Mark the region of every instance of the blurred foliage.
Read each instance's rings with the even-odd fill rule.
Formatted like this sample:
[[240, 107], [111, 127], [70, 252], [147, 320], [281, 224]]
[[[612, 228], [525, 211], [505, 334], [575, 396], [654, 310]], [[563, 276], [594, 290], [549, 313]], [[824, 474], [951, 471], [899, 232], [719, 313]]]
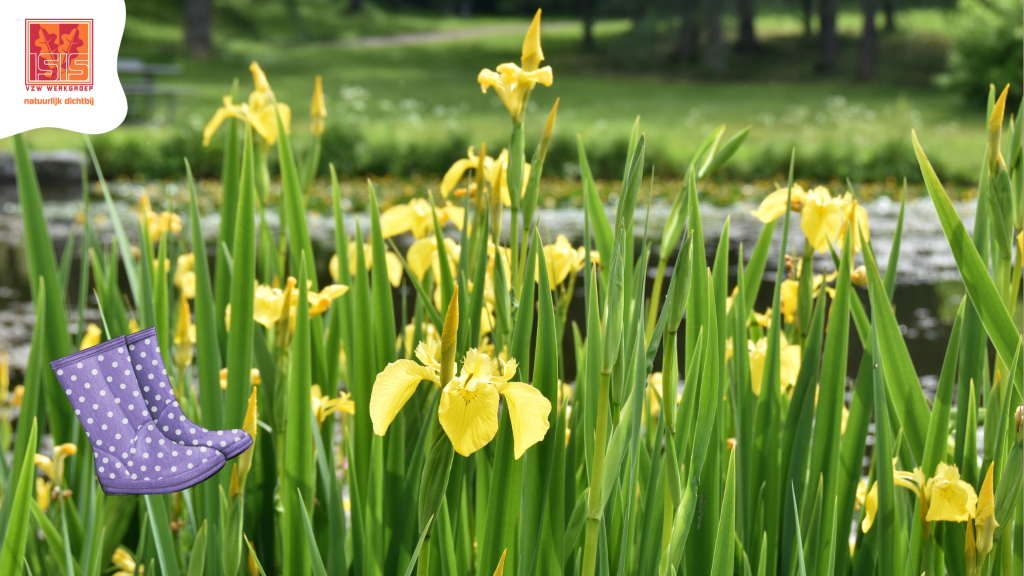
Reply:
[[1024, 4], [1019, 0], [961, 0], [956, 17], [952, 18], [953, 28], [953, 44], [949, 53], [947, 71], [936, 78], [939, 84], [961, 91], [968, 102], [983, 102], [991, 84], [1001, 87], [1010, 83], [1009, 102], [1019, 101], [1024, 94], [1024, 58], [1021, 47], [1024, 42]]

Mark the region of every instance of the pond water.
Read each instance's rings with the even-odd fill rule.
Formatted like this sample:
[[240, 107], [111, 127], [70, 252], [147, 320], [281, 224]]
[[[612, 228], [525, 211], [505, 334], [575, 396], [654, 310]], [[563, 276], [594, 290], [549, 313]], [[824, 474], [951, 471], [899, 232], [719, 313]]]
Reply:
[[[894, 300], [896, 315], [923, 387], [932, 395], [955, 313], [964, 292], [957, 270], [930, 200], [926, 197], [908, 201]], [[0, 348], [11, 352], [12, 380], [19, 381], [27, 358], [33, 318], [28, 286], [28, 274], [22, 242], [22, 223], [19, 204], [10, 201], [0, 204], [0, 314]], [[731, 229], [729, 243], [732, 287], [740, 245], [748, 256], [763, 226], [748, 213], [755, 207], [745, 201], [726, 207], [702, 205], [701, 213], [709, 264], [713, 259], [725, 220], [729, 217]], [[866, 204], [871, 226], [871, 238], [881, 265], [887, 263], [900, 204], [883, 197]], [[540, 232], [546, 243], [559, 234], [565, 234], [575, 246], [582, 242], [583, 213], [573, 209], [541, 209], [538, 214]], [[59, 257], [70, 234], [81, 234], [75, 221], [81, 205], [78, 201], [48, 201], [45, 209], [50, 233]], [[310, 212], [308, 219], [321, 282], [329, 281], [327, 266], [334, 244], [333, 217]], [[755, 309], [761, 311], [770, 305], [782, 228], [778, 225]], [[102, 242], [109, 243], [114, 235], [104, 204], [95, 201], [89, 212]], [[654, 204], [650, 213], [650, 237], [656, 242], [668, 213], [668, 205]], [[220, 219], [216, 213], [202, 217], [202, 228], [211, 257]], [[582, 282], [578, 282], [575, 297], [569, 309], [569, 320], [584, 324]], [[568, 329], [563, 354], [566, 380], [573, 380], [575, 367], [571, 352], [571, 335]], [[848, 375], [854, 377], [861, 353], [859, 340], [852, 331]], [[955, 204], [968, 230], [973, 227], [975, 205], [972, 200]], [[364, 231], [370, 229], [366, 214], [347, 215], [348, 234], [354, 234], [356, 218]], [[400, 317], [401, 299], [415, 297], [412, 288], [407, 284], [395, 291], [396, 317]], [[798, 214], [794, 214], [790, 244], [802, 245]], [[72, 264], [69, 286], [70, 297], [76, 298], [78, 262]], [[136, 218], [125, 201], [118, 207], [123, 222], [134, 223]], [[833, 268], [830, 258], [816, 255], [815, 269]], [[637, 211], [637, 234], [642, 234], [646, 208]], [[267, 222], [276, 231], [278, 215], [268, 207]], [[395, 242], [403, 251], [412, 241], [411, 237], [398, 237]], [[85, 317], [98, 322], [98, 311], [90, 310]], [[867, 308], [866, 289], [856, 291]], [[655, 272], [653, 264], [648, 274], [648, 289]], [[128, 234], [134, 240], [133, 226], [129, 224]], [[458, 234], [453, 227], [445, 233]]]

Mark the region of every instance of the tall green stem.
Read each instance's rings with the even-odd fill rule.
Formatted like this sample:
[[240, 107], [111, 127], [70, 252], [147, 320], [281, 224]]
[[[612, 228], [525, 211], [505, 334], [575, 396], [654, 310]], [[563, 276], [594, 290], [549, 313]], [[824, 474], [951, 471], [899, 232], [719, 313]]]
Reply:
[[581, 575], [588, 576], [595, 574], [598, 542], [601, 520], [601, 498], [603, 471], [606, 445], [608, 402], [608, 384], [610, 372], [602, 371], [598, 400], [598, 411], [596, 423], [596, 432], [594, 455], [593, 459], [594, 468], [591, 474], [591, 484], [588, 499], [588, 508], [585, 547]]

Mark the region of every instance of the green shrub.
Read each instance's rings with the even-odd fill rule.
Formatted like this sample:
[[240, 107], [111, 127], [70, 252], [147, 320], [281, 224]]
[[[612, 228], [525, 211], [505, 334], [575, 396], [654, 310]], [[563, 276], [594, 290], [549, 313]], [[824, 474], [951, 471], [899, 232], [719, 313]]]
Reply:
[[961, 91], [969, 102], [984, 102], [990, 83], [1001, 89], [1005, 84], [1010, 83], [1009, 102], [1018, 102], [1024, 95], [1022, 88], [1024, 81], [1024, 59], [1022, 55], [1024, 4], [1019, 0], [963, 0], [954, 19], [953, 45], [948, 57], [948, 71], [937, 78], [939, 84]]

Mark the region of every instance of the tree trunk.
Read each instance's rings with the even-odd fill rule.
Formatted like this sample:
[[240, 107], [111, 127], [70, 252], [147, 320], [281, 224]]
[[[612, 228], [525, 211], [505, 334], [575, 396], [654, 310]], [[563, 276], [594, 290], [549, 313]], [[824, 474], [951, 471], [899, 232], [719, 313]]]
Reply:
[[820, 12], [819, 16], [820, 22], [820, 57], [818, 65], [818, 71], [824, 72], [832, 70], [835, 66], [838, 54], [838, 41], [836, 29], [836, 6], [837, 0], [820, 0]]
[[697, 57], [699, 46], [699, 37], [700, 27], [699, 16], [700, 0], [680, 0], [681, 14], [683, 19], [678, 40], [673, 55], [673, 60], [693, 61]]
[[363, 5], [362, 0], [349, 0], [348, 11], [350, 13], [358, 13], [362, 11]]
[[809, 39], [813, 34], [812, 26], [813, 12], [813, 0], [802, 0], [804, 31], [804, 36]]
[[709, 3], [707, 14], [707, 39], [704, 54], [704, 63], [707, 68], [716, 74], [720, 74], [724, 73], [726, 66], [726, 62], [725, 45], [722, 37], [721, 14], [721, 2], [714, 1]]
[[864, 19], [864, 25], [861, 42], [858, 69], [858, 77], [862, 80], [868, 80], [874, 78], [877, 70], [878, 46], [878, 39], [875, 24], [875, 14], [877, 7], [877, 0], [862, 0]]
[[306, 31], [299, 12], [298, 1], [296, 0], [285, 0], [287, 12], [293, 28], [296, 34], [299, 38], [304, 39], [307, 37]]
[[894, 31], [896, 27], [895, 22], [895, 0], [883, 0], [882, 4], [885, 15], [885, 31], [890, 32]]
[[737, 46], [738, 50], [751, 52], [757, 50], [757, 43], [754, 28], [754, 4], [755, 0], [739, 0], [738, 4], [739, 8], [740, 30], [740, 34]]
[[211, 5], [209, 0], [186, 0], [184, 10], [184, 18], [185, 38], [188, 51], [192, 56], [201, 57], [207, 57], [211, 50], [210, 22], [211, 18]]
[[595, 5], [597, 0], [582, 0], [582, 15], [584, 31], [583, 44], [585, 49], [589, 51], [594, 48], [593, 28], [595, 19]]

